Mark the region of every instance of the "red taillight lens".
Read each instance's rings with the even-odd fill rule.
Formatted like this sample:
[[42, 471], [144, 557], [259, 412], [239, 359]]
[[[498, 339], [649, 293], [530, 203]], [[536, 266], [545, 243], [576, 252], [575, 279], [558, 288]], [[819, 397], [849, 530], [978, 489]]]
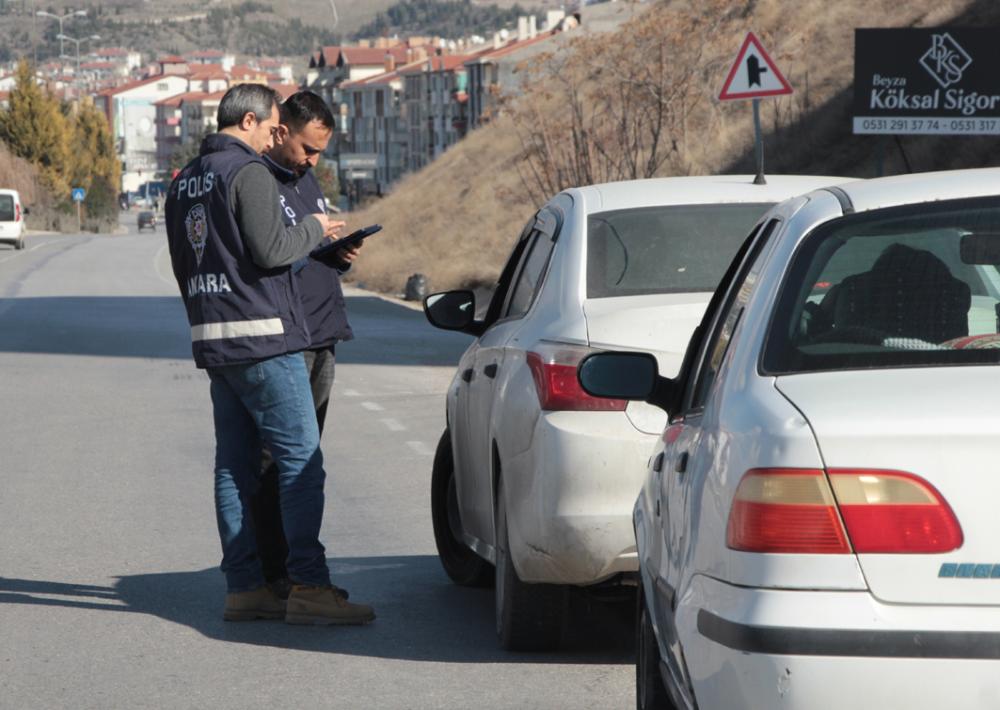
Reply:
[[853, 547], [857, 553], [943, 553], [959, 548], [963, 542], [963, 533], [956, 517], [950, 507], [938, 491], [926, 481], [912, 474], [895, 471], [830, 469], [830, 480]]
[[15, 208], [15, 217], [14, 221], [16, 222], [20, 221], [21, 217], [21, 205], [16, 203]]
[[850, 547], [831, 492], [824, 471], [811, 469], [752, 469], [745, 474], [738, 487], [730, 512], [727, 529], [727, 546], [739, 551], [814, 554], [849, 553]]
[[578, 381], [577, 369], [580, 362], [588, 355], [596, 351], [590, 348], [580, 346], [551, 343], [542, 343], [533, 351], [527, 353], [527, 362], [532, 373], [541, 409], [547, 411], [624, 411], [628, 401], [594, 397], [584, 392]]

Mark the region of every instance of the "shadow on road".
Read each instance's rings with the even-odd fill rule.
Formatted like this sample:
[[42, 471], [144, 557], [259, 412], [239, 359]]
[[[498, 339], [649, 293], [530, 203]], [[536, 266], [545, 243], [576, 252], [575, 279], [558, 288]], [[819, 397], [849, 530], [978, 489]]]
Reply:
[[493, 590], [460, 588], [448, 582], [435, 556], [384, 557], [331, 559], [330, 563], [335, 583], [349, 589], [353, 598], [374, 604], [379, 619], [367, 627], [314, 627], [288, 626], [279, 621], [227, 623], [220, 619], [225, 588], [222, 574], [217, 569], [125, 576], [112, 587], [0, 578], [0, 604], [46, 605], [107, 612], [147, 614], [195, 629], [206, 637], [217, 640], [296, 650], [394, 659], [459, 663], [485, 663], [508, 662], [594, 664], [630, 664], [634, 658], [633, 605], [626, 603], [608, 604], [574, 594], [562, 652], [545, 654], [515, 654], [500, 650], [494, 633]]
[[[178, 359], [191, 359], [190, 331], [180, 297], [20, 297], [0, 299], [0, 352]], [[349, 317], [357, 339], [337, 346], [338, 362], [363, 364], [441, 366], [455, 365], [471, 339], [467, 336], [433, 329], [421, 312], [372, 296], [352, 296], [346, 298]]]

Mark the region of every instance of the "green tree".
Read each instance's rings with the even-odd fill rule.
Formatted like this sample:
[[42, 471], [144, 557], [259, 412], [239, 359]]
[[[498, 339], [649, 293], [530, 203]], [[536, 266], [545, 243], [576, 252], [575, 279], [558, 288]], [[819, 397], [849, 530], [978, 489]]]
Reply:
[[117, 187], [120, 183], [120, 165], [109, 126], [105, 117], [88, 98], [81, 101], [73, 117], [73, 162], [70, 175], [72, 187], [84, 187], [87, 191], [85, 206], [89, 216], [111, 219], [117, 212]]
[[118, 185], [120, 178], [120, 165], [116, 152], [113, 138], [105, 116], [96, 108], [91, 100], [85, 99], [80, 103], [74, 118], [74, 162], [71, 173], [73, 186], [81, 186], [89, 190], [92, 182], [96, 179], [102, 179], [110, 185]]
[[170, 172], [182, 169], [190, 162], [200, 154], [200, 146], [204, 136], [203, 132], [198, 132], [190, 137], [186, 142], [178, 146], [170, 156], [169, 160]]
[[60, 103], [36, 82], [34, 67], [26, 60], [21, 60], [16, 71], [16, 85], [9, 95], [9, 110], [0, 112], [0, 140], [6, 142], [12, 152], [39, 167], [43, 180], [58, 198], [65, 197], [69, 192], [70, 142], [71, 127], [60, 108]]
[[337, 173], [332, 164], [324, 159], [320, 159], [313, 171], [325, 198], [332, 204], [336, 204], [340, 195], [340, 188]]

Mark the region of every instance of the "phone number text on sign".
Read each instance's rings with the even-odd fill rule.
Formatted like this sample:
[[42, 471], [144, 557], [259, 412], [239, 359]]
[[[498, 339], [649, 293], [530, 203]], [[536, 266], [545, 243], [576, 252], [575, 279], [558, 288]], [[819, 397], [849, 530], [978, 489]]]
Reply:
[[978, 135], [1000, 135], [1000, 119], [988, 118], [972, 119], [929, 117], [925, 118], [917, 117], [854, 117], [853, 130], [854, 134], [955, 134]]

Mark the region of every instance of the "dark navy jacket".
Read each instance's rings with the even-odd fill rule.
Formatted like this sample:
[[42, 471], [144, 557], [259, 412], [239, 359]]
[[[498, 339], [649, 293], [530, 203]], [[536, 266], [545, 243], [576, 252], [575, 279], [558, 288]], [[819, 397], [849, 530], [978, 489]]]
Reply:
[[[340, 280], [340, 270], [332, 264], [309, 258], [296, 263], [292, 268], [312, 344], [310, 349], [324, 349], [333, 346], [335, 342], [350, 340], [354, 336], [347, 319], [345, 301]], [[326, 211], [325, 202], [320, 186], [311, 170], [300, 176], [264, 156], [264, 161], [277, 179], [282, 211], [286, 225], [293, 226], [309, 214]]]
[[289, 266], [265, 270], [254, 263], [241, 237], [230, 195], [233, 179], [244, 166], [262, 160], [250, 146], [236, 138], [217, 133], [204, 138], [200, 156], [187, 165], [170, 184], [165, 208], [168, 240], [173, 270], [182, 294], [192, 332], [192, 347], [195, 363], [201, 368], [247, 363], [305, 349], [311, 345]]

